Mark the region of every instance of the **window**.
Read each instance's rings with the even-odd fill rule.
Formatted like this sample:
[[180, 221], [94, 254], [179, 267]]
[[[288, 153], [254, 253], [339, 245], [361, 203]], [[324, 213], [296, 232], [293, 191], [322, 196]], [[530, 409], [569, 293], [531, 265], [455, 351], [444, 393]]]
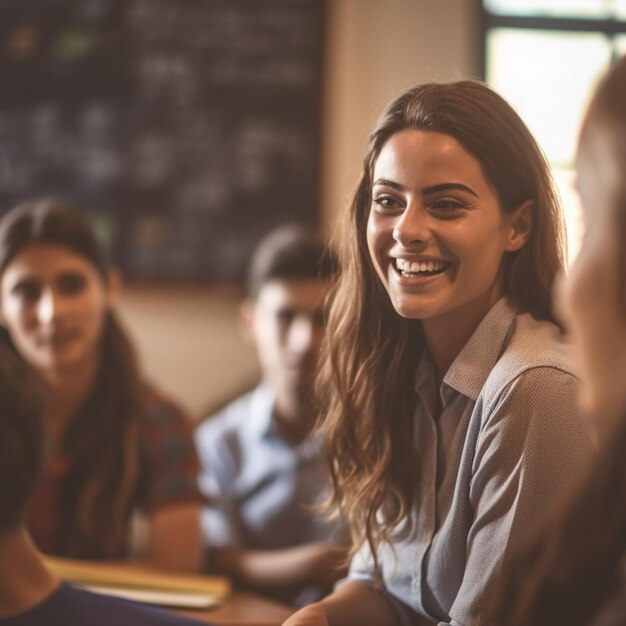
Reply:
[[484, 78], [516, 108], [537, 139], [550, 161], [563, 202], [567, 224], [570, 259], [574, 259], [581, 237], [581, 218], [578, 198], [573, 188], [575, 148], [582, 118], [595, 85], [615, 57], [626, 54], [626, 0], [483, 0], [484, 50]]

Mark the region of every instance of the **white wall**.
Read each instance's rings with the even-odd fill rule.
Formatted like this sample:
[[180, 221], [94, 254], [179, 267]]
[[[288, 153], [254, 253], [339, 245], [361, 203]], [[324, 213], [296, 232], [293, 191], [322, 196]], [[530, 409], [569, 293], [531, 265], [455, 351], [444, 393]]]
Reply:
[[350, 195], [358, 177], [369, 131], [388, 102], [407, 88], [422, 82], [452, 80], [478, 76], [480, 39], [476, 0], [328, 0], [327, 82], [326, 87], [323, 177], [323, 196], [327, 227], [332, 218]]
[[[348, 197], [357, 179], [368, 132], [387, 102], [410, 85], [432, 80], [448, 80], [477, 76], [479, 39], [475, 0], [327, 0], [328, 11], [322, 181], [323, 227], [328, 232], [337, 213]], [[234, 290], [216, 290], [208, 287], [127, 287], [120, 303], [120, 312], [136, 343], [147, 375], [199, 416], [208, 408], [220, 403], [254, 380], [257, 370], [252, 348], [240, 339], [237, 324], [238, 295]]]
[[233, 290], [215, 290], [208, 287], [133, 288], [127, 287], [122, 296], [119, 308], [122, 320], [135, 341], [143, 368], [148, 378], [183, 404], [198, 418], [254, 383], [258, 375], [253, 348], [240, 337], [238, 326], [239, 295]]

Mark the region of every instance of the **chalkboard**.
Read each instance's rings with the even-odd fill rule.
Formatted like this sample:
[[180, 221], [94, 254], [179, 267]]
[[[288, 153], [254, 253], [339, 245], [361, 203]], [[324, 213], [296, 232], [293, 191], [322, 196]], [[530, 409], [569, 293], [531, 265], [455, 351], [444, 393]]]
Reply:
[[53, 196], [87, 212], [106, 239], [115, 259], [129, 278], [230, 280], [239, 278], [254, 242], [275, 225], [289, 220], [316, 225], [319, 194], [319, 166], [322, 56], [324, 11], [322, 0], [0, 0], [0, 210], [4, 212], [20, 201]]

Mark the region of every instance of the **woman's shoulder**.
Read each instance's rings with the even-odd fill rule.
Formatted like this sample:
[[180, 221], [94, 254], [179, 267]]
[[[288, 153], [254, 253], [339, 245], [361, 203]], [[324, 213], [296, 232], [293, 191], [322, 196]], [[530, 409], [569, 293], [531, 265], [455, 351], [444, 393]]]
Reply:
[[190, 495], [192, 500], [200, 501], [195, 480], [199, 469], [199, 465], [193, 435], [193, 424], [188, 415], [179, 405], [149, 383], [143, 382], [141, 392], [141, 405], [138, 423], [139, 433], [139, 445], [143, 467], [150, 485], [151, 494], [148, 498], [149, 502], [147, 509], [154, 508], [156, 502], [160, 503], [180, 498], [181, 494]]
[[577, 467], [584, 468], [596, 451], [597, 437], [594, 426], [581, 409], [579, 402], [579, 383], [570, 349], [558, 327], [550, 322], [536, 320], [529, 315], [518, 315], [501, 355], [487, 378], [476, 405], [474, 419], [487, 448], [497, 440], [502, 450], [518, 447], [519, 451], [545, 458], [546, 463], [557, 463], [552, 457], [553, 450], [568, 450], [572, 457], [577, 459]]
[[525, 371], [541, 367], [553, 368], [576, 376], [575, 367], [571, 348], [560, 328], [550, 321], [538, 320], [527, 314], [517, 314], [511, 332], [500, 357], [494, 366], [494, 370], [501, 376], [515, 377]]
[[149, 382], [145, 380], [141, 382], [139, 400], [139, 406], [140, 428], [146, 429], [179, 425], [188, 426], [190, 430], [192, 426], [192, 421], [187, 411], [175, 400], [166, 394]]
[[512, 383], [521, 377], [539, 381], [549, 386], [552, 381], [557, 387], [560, 381], [578, 379], [571, 348], [558, 326], [551, 322], [533, 318], [530, 314], [518, 314], [500, 355], [486, 381], [481, 394], [485, 403], [496, 399], [504, 389], [508, 388]]

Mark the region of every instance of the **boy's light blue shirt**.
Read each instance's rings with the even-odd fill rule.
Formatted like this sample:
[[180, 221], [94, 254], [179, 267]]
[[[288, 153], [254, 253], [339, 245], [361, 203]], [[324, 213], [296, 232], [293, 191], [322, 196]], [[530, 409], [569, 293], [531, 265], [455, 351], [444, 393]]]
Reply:
[[321, 452], [321, 439], [314, 435], [295, 447], [282, 440], [276, 433], [273, 420], [274, 397], [267, 387], [261, 385], [251, 392], [237, 399], [216, 415], [203, 422], [196, 431], [196, 442], [203, 468], [199, 483], [209, 502], [202, 512], [202, 526], [206, 545], [213, 547], [237, 547], [263, 549], [279, 549], [316, 541], [341, 542], [344, 538], [336, 524], [326, 521], [320, 513], [311, 510], [311, 506], [321, 503], [328, 494], [329, 481]]

